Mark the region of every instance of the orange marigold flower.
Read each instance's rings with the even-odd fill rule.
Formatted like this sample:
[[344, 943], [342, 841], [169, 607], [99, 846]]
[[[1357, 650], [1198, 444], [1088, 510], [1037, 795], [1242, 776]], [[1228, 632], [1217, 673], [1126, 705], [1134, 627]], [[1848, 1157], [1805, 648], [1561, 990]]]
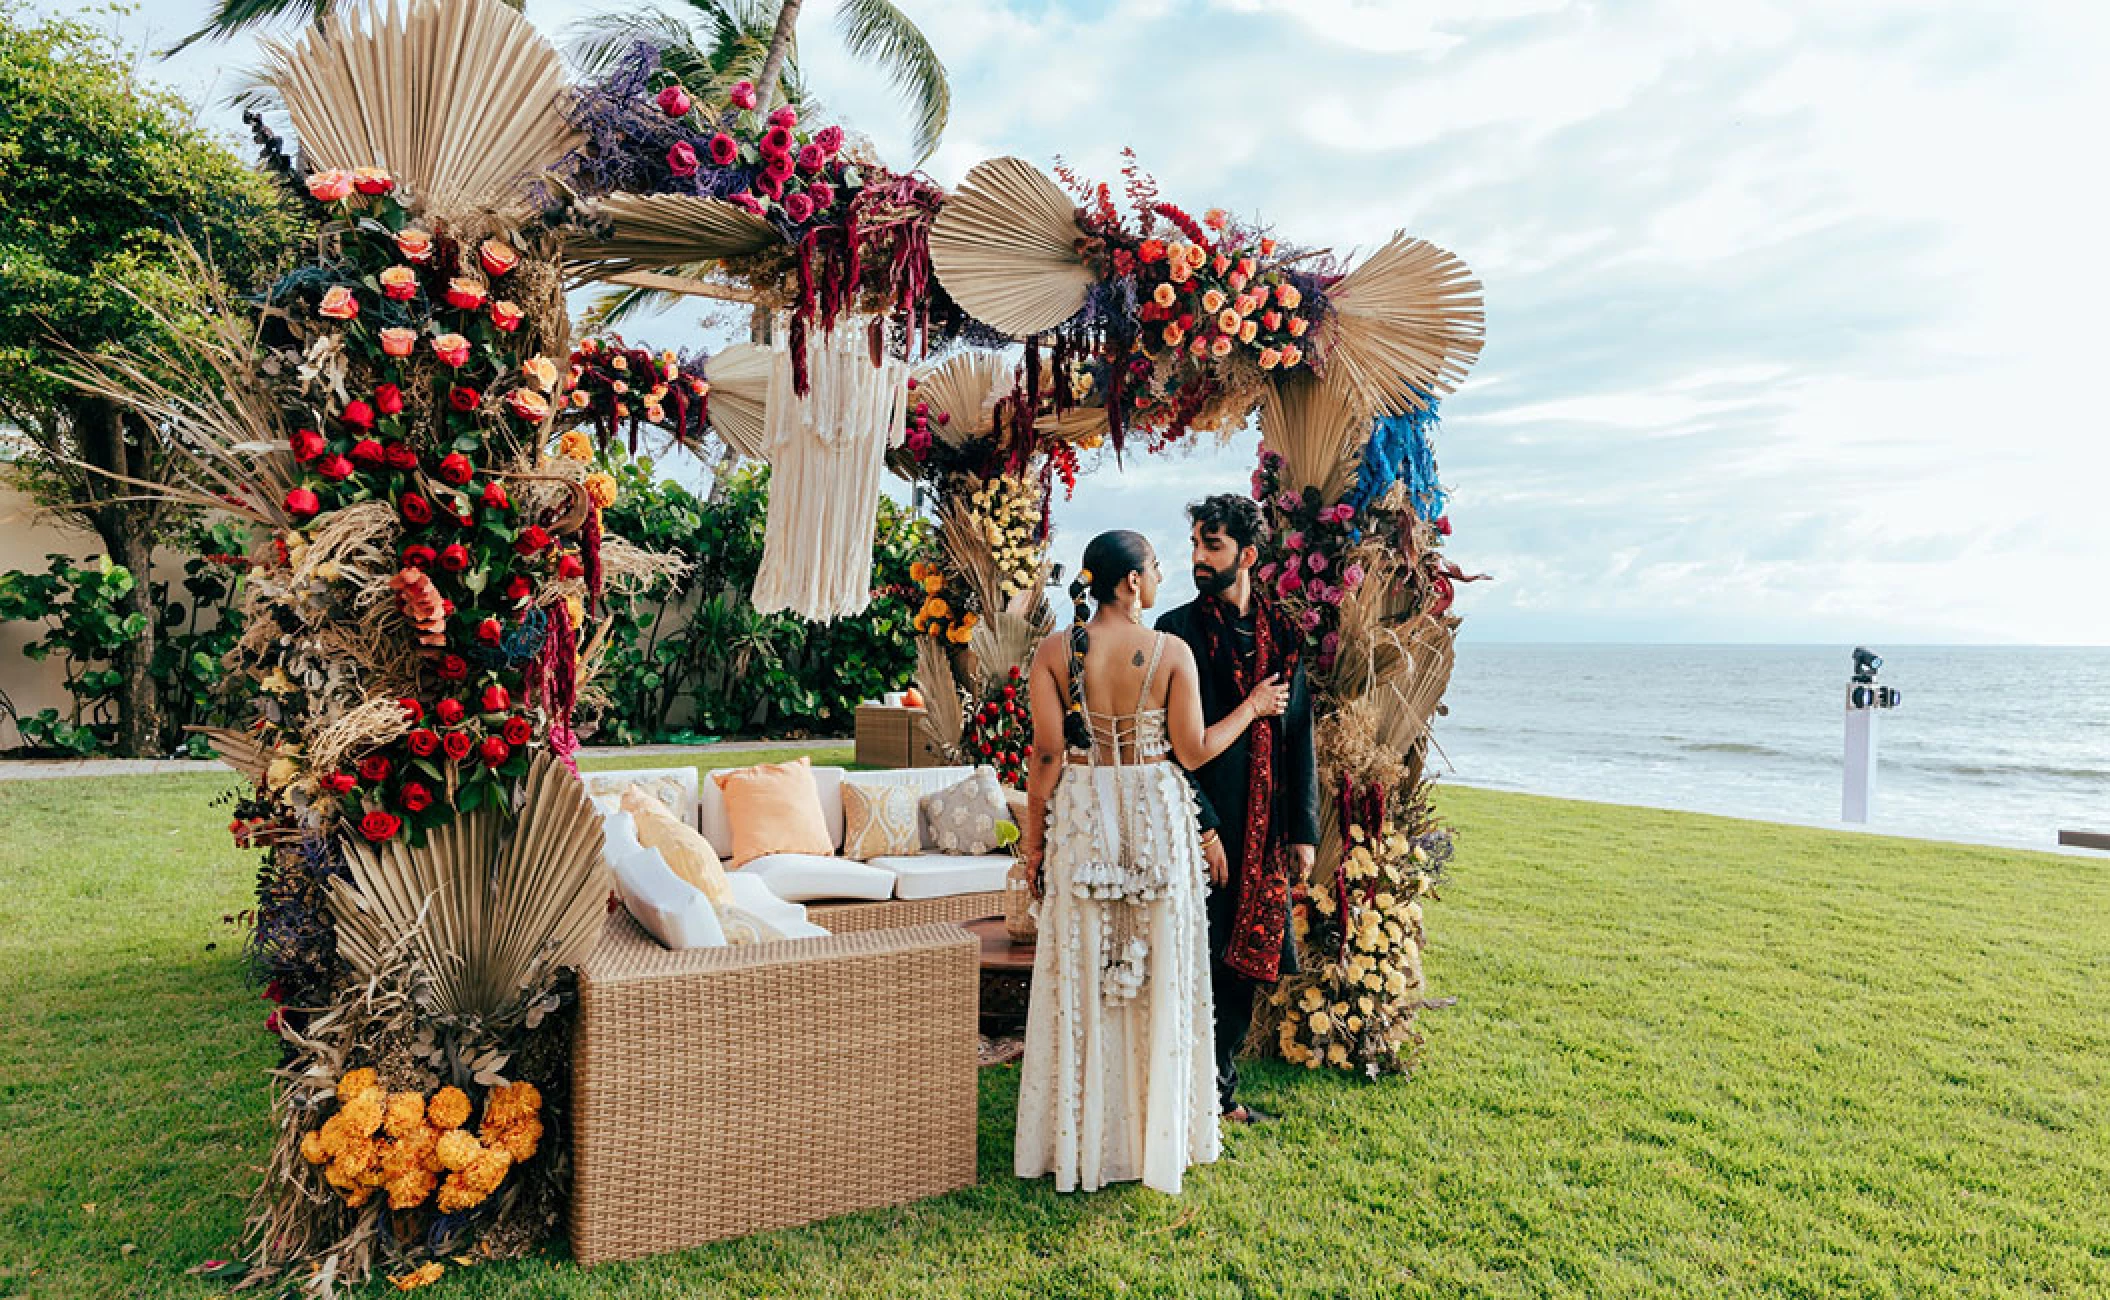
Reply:
[[426, 1117], [433, 1127], [442, 1131], [458, 1129], [467, 1122], [471, 1108], [470, 1100], [461, 1089], [448, 1085], [435, 1093], [427, 1106]]

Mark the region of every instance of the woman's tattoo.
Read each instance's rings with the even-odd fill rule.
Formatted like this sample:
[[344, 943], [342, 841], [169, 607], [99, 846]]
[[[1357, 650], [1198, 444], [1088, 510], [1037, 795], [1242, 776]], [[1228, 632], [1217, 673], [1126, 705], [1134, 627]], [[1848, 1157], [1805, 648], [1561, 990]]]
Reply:
[[1139, 667], [1143, 667], [1146, 661], [1143, 653], [1139, 650], [1135, 654], [1132, 661], [1134, 666]]

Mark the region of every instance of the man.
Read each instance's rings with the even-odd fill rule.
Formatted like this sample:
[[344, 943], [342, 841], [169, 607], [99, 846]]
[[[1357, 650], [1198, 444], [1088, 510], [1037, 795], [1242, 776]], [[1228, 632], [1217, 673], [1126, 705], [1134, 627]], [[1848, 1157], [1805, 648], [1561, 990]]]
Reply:
[[1265, 522], [1258, 505], [1248, 498], [1225, 493], [1189, 506], [1197, 600], [1162, 615], [1157, 628], [1186, 641], [1196, 656], [1205, 726], [1231, 713], [1260, 680], [1281, 673], [1289, 684], [1289, 706], [1281, 716], [1259, 720], [1222, 755], [1189, 776], [1198, 797], [1204, 848], [1212, 881], [1223, 881], [1208, 897], [1219, 1099], [1225, 1119], [1246, 1124], [1269, 1118], [1236, 1100], [1236, 1057], [1247, 1034], [1257, 990], [1298, 968], [1289, 922], [1288, 887], [1309, 876], [1318, 836], [1316, 765], [1312, 734], [1312, 701], [1299, 653], [1300, 637], [1255, 590], [1252, 575]]

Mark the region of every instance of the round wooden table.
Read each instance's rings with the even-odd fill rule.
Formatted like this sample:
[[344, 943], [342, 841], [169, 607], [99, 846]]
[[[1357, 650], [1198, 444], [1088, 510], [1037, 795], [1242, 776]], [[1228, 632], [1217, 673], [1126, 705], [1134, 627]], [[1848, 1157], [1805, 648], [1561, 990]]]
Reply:
[[1004, 918], [996, 917], [962, 923], [981, 943], [980, 1027], [983, 1034], [998, 1037], [1020, 1034], [1025, 1024], [1035, 953], [1033, 944], [1016, 944], [1010, 939]]

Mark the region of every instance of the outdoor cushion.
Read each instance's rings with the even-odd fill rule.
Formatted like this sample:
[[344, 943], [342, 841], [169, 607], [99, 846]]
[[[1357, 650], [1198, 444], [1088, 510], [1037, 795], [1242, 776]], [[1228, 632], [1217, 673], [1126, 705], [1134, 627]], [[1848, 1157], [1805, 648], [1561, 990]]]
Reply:
[[922, 810], [927, 836], [932, 846], [942, 854], [983, 855], [998, 847], [997, 822], [1009, 820], [1009, 808], [993, 767], [983, 765], [962, 781], [923, 799]]
[[779, 853], [760, 856], [739, 869], [735, 874], [760, 877], [777, 897], [797, 902], [825, 899], [884, 900], [892, 896], [895, 874], [866, 864], [830, 856], [799, 853]]
[[[597, 806], [611, 809], [619, 805], [621, 793], [630, 788], [641, 788], [650, 793], [678, 818], [693, 824], [696, 819], [700, 790], [697, 768], [692, 767], [581, 772], [581, 781]], [[601, 804], [603, 798], [610, 800], [610, 804]]]
[[703, 893], [674, 874], [657, 850], [643, 846], [637, 838], [632, 814], [620, 811], [604, 820], [604, 857], [616, 881], [619, 894], [627, 910], [647, 932], [669, 949], [725, 947], [727, 940], [716, 911]]
[[845, 826], [842, 854], [847, 858], [868, 862], [877, 857], [914, 855], [921, 851], [922, 841], [918, 791], [901, 783], [873, 781], [853, 777], [843, 781], [840, 786]]
[[1007, 855], [968, 855], [922, 854], [915, 856], [873, 858], [868, 865], [895, 873], [894, 897], [902, 900], [925, 899], [1002, 890], [1014, 859]]
[[702, 891], [715, 907], [724, 907], [731, 902], [725, 872], [717, 853], [697, 829], [677, 818], [669, 808], [644, 787], [633, 785], [622, 791], [621, 808], [633, 816], [638, 838], [645, 846], [657, 850], [677, 876]]
[[[723, 859], [730, 865], [734, 855], [734, 835], [730, 811], [724, 792], [715, 778], [703, 781], [699, 796], [698, 827]], [[839, 787], [845, 771], [838, 767], [815, 766], [810, 769], [820, 801], [823, 819], [828, 828], [830, 852], [841, 846], [843, 822]]]
[[739, 868], [759, 858], [780, 854], [829, 855], [834, 849], [820, 791], [809, 759], [803, 756], [795, 760], [714, 773], [711, 778], [724, 797], [725, 811], [731, 827], [732, 865]]
[[742, 871], [730, 873], [727, 883], [733, 902], [721, 911], [721, 919], [729, 942], [735, 945], [828, 935], [829, 931], [808, 920], [805, 906], [777, 897], [761, 877]]

